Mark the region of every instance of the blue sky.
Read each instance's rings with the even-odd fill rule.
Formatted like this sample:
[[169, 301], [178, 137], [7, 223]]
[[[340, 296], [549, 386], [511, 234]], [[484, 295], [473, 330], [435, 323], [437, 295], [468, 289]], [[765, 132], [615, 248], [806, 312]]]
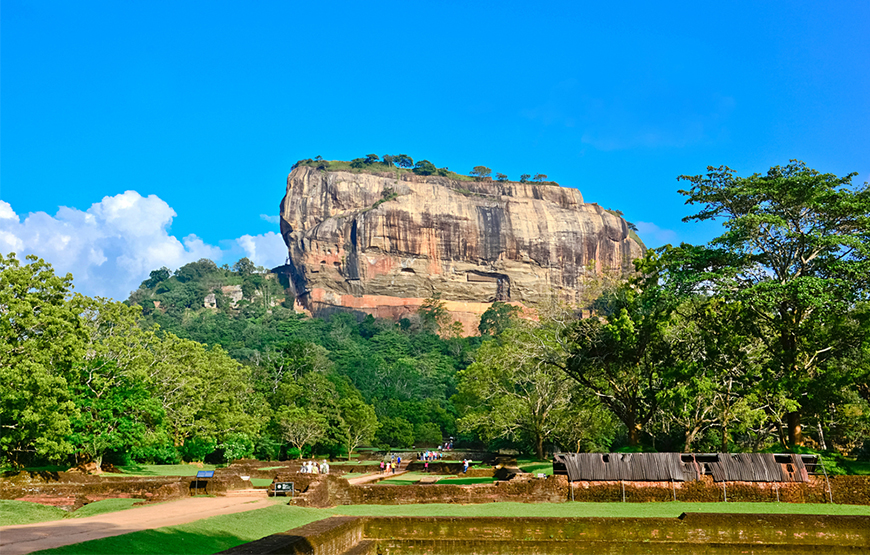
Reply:
[[289, 170], [299, 158], [348, 159], [370, 153], [405, 153], [463, 173], [480, 163], [516, 179], [523, 173], [545, 173], [564, 186], [579, 188], [587, 201], [622, 210], [651, 247], [676, 241], [705, 242], [717, 234], [717, 225], [682, 224], [689, 211], [678, 194], [677, 175], [702, 173], [708, 165], [726, 164], [747, 175], [798, 157], [815, 169], [840, 175], [859, 171], [858, 185], [870, 175], [870, 2], [622, 2], [479, 3], [239, 2], [66, 2], [2, 0], [0, 131], [0, 250], [38, 253], [63, 271], [73, 271], [80, 291], [123, 298], [154, 268], [207, 256], [230, 262], [248, 253], [264, 265], [280, 264], [283, 254], [275, 220]]

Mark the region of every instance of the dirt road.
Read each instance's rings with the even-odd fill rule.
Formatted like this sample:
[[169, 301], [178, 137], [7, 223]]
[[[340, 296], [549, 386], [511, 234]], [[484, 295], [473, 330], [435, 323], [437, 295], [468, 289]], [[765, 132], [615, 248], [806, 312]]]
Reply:
[[275, 501], [259, 497], [201, 497], [185, 499], [84, 518], [75, 518], [25, 525], [0, 527], [0, 555], [19, 555], [62, 546], [149, 529], [182, 524], [214, 516], [248, 511], [267, 507]]

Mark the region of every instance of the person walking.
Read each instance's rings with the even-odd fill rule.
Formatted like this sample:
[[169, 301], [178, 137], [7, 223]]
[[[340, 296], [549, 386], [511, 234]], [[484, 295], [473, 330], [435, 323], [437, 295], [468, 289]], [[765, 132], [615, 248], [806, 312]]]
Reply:
[[429, 471], [429, 462], [427, 461], [425, 462], [424, 463], [424, 471], [428, 473]]
[[467, 472], [469, 465], [469, 460], [467, 459], [463, 459], [463, 473], [467, 473]]
[[380, 463], [380, 470], [381, 474], [384, 474], [385, 472], [385, 464], [383, 460]]

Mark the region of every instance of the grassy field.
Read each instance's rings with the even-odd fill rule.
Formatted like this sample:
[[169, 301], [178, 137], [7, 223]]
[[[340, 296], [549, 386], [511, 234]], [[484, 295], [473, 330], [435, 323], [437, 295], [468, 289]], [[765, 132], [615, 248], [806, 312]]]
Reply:
[[121, 553], [132, 555], [159, 554], [212, 554], [269, 535], [285, 531], [333, 515], [329, 511], [288, 506], [283, 504], [277, 504], [270, 507], [249, 512], [218, 516], [186, 524], [143, 531], [37, 552], [43, 554], [67, 554], [116, 555]]
[[552, 475], [552, 461], [539, 461], [535, 459], [517, 459], [517, 464], [520, 469], [526, 472], [533, 473], [543, 473], [547, 475]]
[[267, 487], [272, 483], [272, 479], [264, 478], [251, 478], [250, 481], [254, 487]]
[[128, 509], [142, 499], [107, 499], [88, 504], [75, 511], [70, 512], [57, 508], [24, 501], [0, 500], [0, 526], [28, 524], [68, 518], [81, 518]]
[[685, 512], [783, 514], [821, 514], [870, 516], [870, 506], [817, 504], [757, 503], [584, 503], [578, 502], [556, 503], [522, 503], [501, 502], [469, 505], [447, 504], [385, 505], [353, 505], [336, 507], [327, 510], [335, 514], [358, 516], [451, 516], [474, 517], [498, 516], [523, 517], [676, 517]]
[[475, 484], [494, 483], [496, 478], [488, 477], [464, 477], [460, 475], [456, 477], [449, 477], [440, 479], [437, 483], [452, 485], [470, 485]]
[[275, 533], [282, 532], [308, 523], [335, 515], [367, 516], [417, 516], [592, 517], [676, 517], [685, 512], [788, 514], [807, 514], [870, 515], [870, 507], [860, 506], [817, 504], [742, 503], [578, 503], [552, 504], [494, 503], [473, 505], [437, 504], [386, 506], [381, 505], [345, 506], [329, 509], [310, 509], [278, 504], [254, 511], [214, 517], [182, 525], [132, 533], [39, 552], [41, 554], [75, 554], [110, 555], [121, 553], [134, 555], [155, 554], [210, 554]]
[[125, 475], [140, 476], [172, 476], [195, 477], [198, 472], [204, 470], [214, 470], [218, 468], [216, 465], [204, 464], [202, 466], [181, 464], [182, 465], [154, 465], [137, 464], [133, 465], [118, 467]]

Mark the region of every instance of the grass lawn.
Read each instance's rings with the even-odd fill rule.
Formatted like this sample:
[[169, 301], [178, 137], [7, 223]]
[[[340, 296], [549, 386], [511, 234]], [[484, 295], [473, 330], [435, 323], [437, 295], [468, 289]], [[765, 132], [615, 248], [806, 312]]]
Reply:
[[272, 479], [262, 478], [251, 478], [250, 481], [254, 487], [267, 487], [272, 483]]
[[676, 517], [685, 512], [730, 513], [861, 515], [870, 517], [870, 506], [818, 504], [758, 503], [593, 503], [586, 502], [548, 503], [528, 503], [499, 502], [471, 505], [447, 504], [387, 505], [353, 505], [336, 507], [328, 510], [337, 514], [357, 516], [453, 516], [476, 517], [497, 516], [520, 517]]
[[0, 526], [28, 524], [68, 518], [81, 518], [128, 509], [141, 500], [136, 498], [130, 499], [107, 499], [88, 504], [73, 512], [66, 511], [62, 509], [24, 501], [0, 500]]
[[276, 533], [283, 532], [333, 515], [329, 510], [313, 509], [277, 504], [266, 508], [242, 513], [218, 516], [181, 525], [143, 531], [71, 545], [55, 549], [36, 552], [43, 554], [63, 554], [116, 555], [120, 553], [132, 555], [157, 554], [211, 554]]
[[460, 476], [458, 477], [449, 477], [440, 479], [438, 483], [452, 485], [468, 485], [475, 484], [494, 483], [496, 478], [488, 477], [464, 477]]
[[432, 476], [432, 474], [423, 472], [407, 472], [407, 473], [400, 475], [395, 478], [389, 478], [378, 482], [378, 484], [399, 485], [405, 485], [414, 484], [420, 481], [423, 477]]
[[278, 504], [254, 511], [214, 517], [186, 524], [127, 534], [39, 552], [41, 554], [74, 554], [111, 555], [122, 553], [134, 555], [155, 554], [209, 554], [335, 515], [366, 516], [450, 516], [559, 517], [676, 517], [685, 512], [804, 514], [870, 515], [870, 506], [817, 504], [753, 503], [576, 503], [555, 504], [491, 503], [472, 505], [444, 504], [400, 505], [395, 506], [379, 505], [342, 506], [330, 509], [311, 509]]
[[197, 465], [155, 465], [135, 464], [133, 465], [118, 467], [125, 475], [140, 476], [174, 476], [195, 477], [198, 472], [204, 470], [213, 470], [217, 468], [217, 465], [203, 464], [201, 467]]
[[526, 472], [537, 474], [538, 473], [543, 473], [547, 475], [552, 475], [552, 461], [540, 461], [533, 459], [518, 459], [517, 464], [520, 469]]

